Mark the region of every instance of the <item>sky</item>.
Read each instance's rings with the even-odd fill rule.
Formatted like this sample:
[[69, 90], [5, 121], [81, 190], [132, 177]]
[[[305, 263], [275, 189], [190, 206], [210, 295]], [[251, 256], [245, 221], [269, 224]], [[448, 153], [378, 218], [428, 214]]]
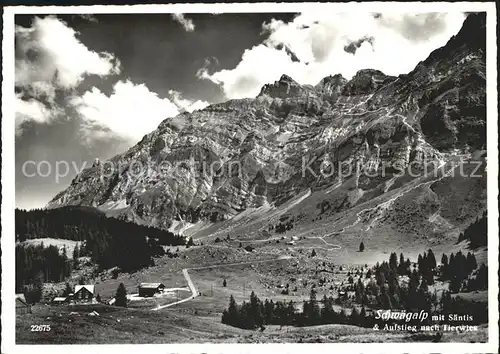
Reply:
[[256, 97], [263, 85], [273, 82], [285, 73], [301, 84], [317, 84], [323, 77], [340, 73], [349, 80], [358, 70], [369, 68], [377, 69], [389, 75], [397, 75], [409, 72], [435, 49], [442, 46], [458, 32], [465, 18], [463, 13], [323, 13], [153, 14], [47, 15], [15, 15], [16, 165], [16, 206], [22, 208], [42, 207], [60, 191], [66, 188], [80, 169], [90, 165], [95, 158], [106, 159], [124, 151], [138, 142], [146, 134], [152, 131], [163, 121], [185, 110], [192, 111], [223, 100]]

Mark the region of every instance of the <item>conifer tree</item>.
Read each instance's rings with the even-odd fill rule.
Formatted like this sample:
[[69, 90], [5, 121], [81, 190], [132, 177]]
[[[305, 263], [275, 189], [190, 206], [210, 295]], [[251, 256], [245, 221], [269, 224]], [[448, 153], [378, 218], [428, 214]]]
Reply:
[[127, 292], [125, 287], [123, 283], [120, 283], [117, 289], [115, 299], [115, 305], [118, 306], [126, 307], [127, 305]]
[[43, 282], [44, 276], [42, 272], [40, 270], [36, 276], [32, 285], [28, 289], [25, 294], [26, 299], [28, 303], [36, 303], [40, 301], [42, 297], [43, 287]]
[[65, 290], [63, 292], [62, 296], [65, 297], [69, 296], [69, 293], [70, 295], [73, 291], [72, 288], [69, 283], [66, 283], [65, 286]]
[[80, 251], [78, 245], [79, 244], [76, 244], [73, 250], [73, 254], [72, 255], [73, 261], [77, 261], [80, 255]]
[[249, 309], [250, 311], [249, 315], [253, 318], [253, 323], [257, 326], [261, 326], [263, 322], [263, 320], [261, 311], [260, 300], [252, 290], [252, 292], [250, 296], [250, 305]]
[[454, 293], [458, 293], [461, 289], [462, 283], [461, 279], [457, 276], [452, 276], [449, 288], [450, 292]]
[[384, 273], [384, 272], [379, 271], [377, 272], [376, 273], [376, 280], [377, 284], [379, 287], [383, 287], [386, 281], [386, 279]]
[[436, 267], [436, 261], [435, 256], [432, 250], [430, 249], [429, 248], [427, 255], [427, 261], [428, 267], [432, 270], [434, 270]]
[[358, 325], [360, 321], [360, 314], [356, 307], [354, 307], [351, 312], [351, 314], [349, 319], [349, 323], [353, 325]]
[[390, 254], [389, 264], [390, 268], [394, 269], [395, 271], [397, 268], [398, 264], [397, 260], [397, 256], [395, 252], [394, 252]]
[[365, 296], [365, 287], [361, 279], [358, 279], [358, 282], [356, 283], [355, 290], [355, 294], [356, 302], [361, 303], [362, 303]]
[[398, 268], [398, 274], [403, 275], [407, 274], [406, 273], [405, 268], [405, 260], [403, 254], [404, 253], [400, 253], [399, 263]]
[[380, 289], [380, 294], [378, 297], [378, 302], [379, 306], [385, 309], [392, 309], [391, 299], [387, 289], [385, 286], [381, 286]]
[[238, 308], [234, 298], [232, 294], [230, 297], [228, 310], [227, 313], [228, 324], [237, 325], [238, 323]]
[[320, 310], [319, 305], [317, 302], [316, 296], [316, 292], [313, 288], [310, 293], [309, 307], [308, 322], [311, 325], [319, 324], [320, 318]]
[[359, 252], [363, 252], [365, 248], [365, 246], [363, 242], [361, 242], [359, 246]]
[[469, 272], [470, 272], [477, 268], [477, 263], [476, 258], [474, 254], [469, 252], [467, 256], [467, 263]]
[[365, 307], [363, 306], [361, 309], [359, 317], [360, 317], [360, 324], [365, 325], [367, 325], [367, 315]]
[[444, 274], [445, 275], [448, 265], [448, 258], [446, 254], [444, 252], [441, 259], [441, 273], [444, 278]]
[[271, 324], [273, 320], [273, 318], [274, 304], [272, 300], [270, 302], [267, 298], [264, 303], [264, 308], [263, 315], [265, 319], [265, 323], [267, 324]]
[[295, 316], [295, 308], [293, 302], [290, 300], [288, 303], [286, 311], [288, 323], [293, 324], [294, 324]]

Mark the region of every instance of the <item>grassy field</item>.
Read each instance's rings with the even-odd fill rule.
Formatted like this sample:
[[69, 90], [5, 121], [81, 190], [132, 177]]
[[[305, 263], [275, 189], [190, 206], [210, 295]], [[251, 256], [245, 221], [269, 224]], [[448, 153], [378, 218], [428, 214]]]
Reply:
[[43, 243], [45, 247], [51, 246], [55, 246], [61, 249], [66, 246], [66, 252], [69, 258], [72, 256], [74, 248], [82, 243], [80, 241], [76, 241], [63, 239], [45, 238], [37, 238], [35, 239], [30, 239], [23, 242], [24, 244], [31, 245], [39, 245]]
[[[90, 305], [86, 306], [35, 306], [32, 314], [21, 314], [16, 316], [16, 344], [97, 344], [128, 343], [132, 344], [179, 343], [193, 342], [200, 343], [270, 343], [275, 342], [282, 343], [313, 342], [317, 343], [338, 342], [399, 342], [432, 341], [432, 336], [396, 332], [375, 331], [372, 329], [346, 325], [326, 325], [300, 328], [296, 327], [269, 326], [262, 332], [258, 330], [244, 330], [221, 324], [219, 317], [196, 315], [181, 309], [167, 309], [156, 312], [133, 309], [127, 309], [101, 305]], [[487, 340], [487, 327], [480, 326], [479, 331], [459, 333], [446, 331], [440, 341], [465, 342], [482, 342]], [[50, 325], [50, 332], [32, 332], [30, 326], [34, 324]], [[99, 316], [89, 316], [92, 311], [98, 312]]]
[[[16, 323], [16, 340], [17, 344], [30, 343], [56, 344], [101, 343], [151, 343], [184, 342], [195, 340], [217, 341], [219, 336], [223, 338], [228, 335], [238, 335], [245, 331], [223, 325], [211, 319], [190, 316], [186, 313], [176, 314], [171, 311], [165, 310], [156, 312], [138, 309], [127, 309], [102, 305], [82, 305], [80, 306], [39, 306], [33, 308], [33, 314], [18, 315]], [[50, 325], [51, 329], [49, 332], [32, 332], [29, 327], [34, 324], [41, 324]], [[89, 316], [92, 311], [98, 312], [100, 316]]]
[[204, 247], [192, 247], [187, 249], [184, 247], [179, 247], [179, 257], [175, 258], [164, 257], [155, 259], [155, 266], [143, 269], [134, 273], [120, 273], [116, 279], [113, 279], [108, 276], [97, 280], [96, 287], [96, 293], [99, 293], [103, 300], [111, 299], [115, 295], [117, 288], [120, 283], [124, 284], [128, 293], [137, 293], [139, 284], [143, 282], [162, 282], [168, 288], [177, 288], [188, 287], [181, 269], [208, 265], [236, 262], [240, 262], [273, 258], [263, 254], [249, 254], [242, 249], [232, 248], [214, 248], [206, 246]]

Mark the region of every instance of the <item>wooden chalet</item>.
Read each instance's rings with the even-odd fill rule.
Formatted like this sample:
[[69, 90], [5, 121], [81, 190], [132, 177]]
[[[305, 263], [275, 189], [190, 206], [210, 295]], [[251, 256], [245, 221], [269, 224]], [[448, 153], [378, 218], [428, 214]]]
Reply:
[[81, 302], [86, 303], [94, 302], [95, 301], [94, 296], [95, 292], [94, 285], [76, 285], [75, 288], [74, 294], [72, 297], [73, 301], [81, 303]]
[[16, 314], [20, 314], [31, 313], [31, 307], [27, 302], [25, 297], [24, 294], [16, 294], [15, 297]]
[[165, 285], [161, 283], [141, 283], [138, 288], [139, 292], [139, 297], [151, 297], [155, 295], [155, 294], [162, 293], [165, 288]]

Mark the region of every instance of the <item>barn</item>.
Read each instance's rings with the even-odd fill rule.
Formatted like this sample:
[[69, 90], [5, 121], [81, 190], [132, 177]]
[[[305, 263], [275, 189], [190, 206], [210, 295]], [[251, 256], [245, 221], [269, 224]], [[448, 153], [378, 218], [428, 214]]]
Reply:
[[155, 294], [162, 293], [165, 288], [165, 285], [161, 283], [141, 283], [139, 287], [139, 296], [142, 297], [151, 297], [155, 295]]
[[52, 304], [57, 305], [63, 304], [68, 302], [69, 298], [67, 297], [56, 297], [52, 300]]
[[76, 285], [73, 297], [73, 300], [77, 302], [93, 302], [94, 298], [94, 285]]
[[31, 313], [31, 307], [27, 302], [25, 298], [24, 294], [16, 294], [15, 297], [16, 314], [20, 314]]

